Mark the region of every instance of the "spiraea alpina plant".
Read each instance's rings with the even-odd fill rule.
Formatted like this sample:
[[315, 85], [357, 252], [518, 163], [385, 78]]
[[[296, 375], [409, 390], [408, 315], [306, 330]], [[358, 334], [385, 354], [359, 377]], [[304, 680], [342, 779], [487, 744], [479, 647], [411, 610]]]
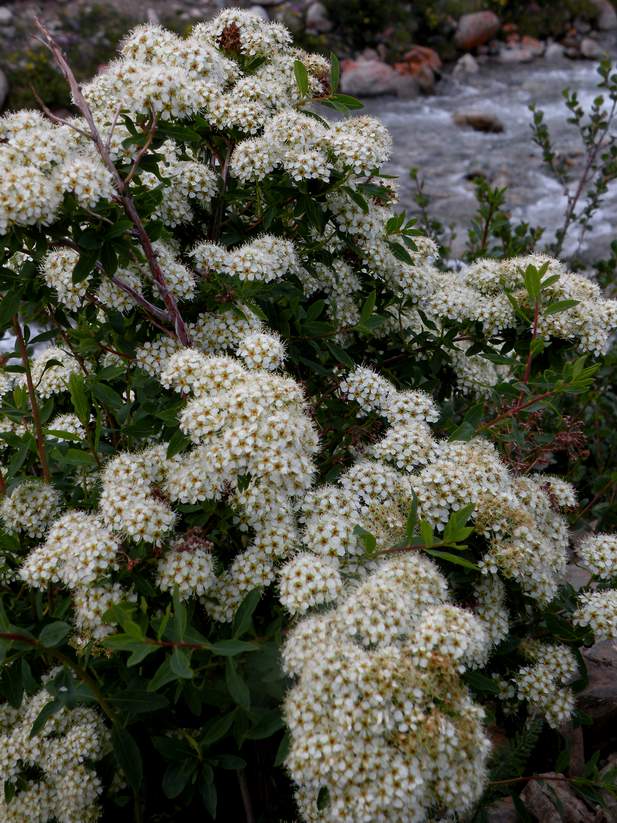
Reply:
[[0, 588], [0, 763], [2, 820], [69, 823], [191, 819], [389, 822], [472, 816], [491, 785], [489, 723], [500, 725], [511, 738], [544, 722], [554, 737], [584, 720], [575, 702], [584, 674], [580, 646], [617, 634], [617, 537], [588, 535], [578, 549], [592, 580], [579, 594], [564, 582], [571, 549], [567, 513], [579, 504], [566, 475], [581, 453], [583, 436], [560, 413], [566, 398], [587, 391], [617, 323], [617, 307], [591, 282], [541, 254], [503, 261], [479, 260], [456, 275], [438, 270], [434, 245], [396, 207], [396, 182], [379, 172], [392, 144], [379, 121], [349, 113], [360, 104], [337, 91], [338, 63], [294, 49], [286, 28], [232, 9], [181, 37], [152, 25], [129, 33], [116, 60], [82, 88], [44, 26], [39, 30], [71, 89], [75, 114], [63, 121], [51, 112], [21, 111], [0, 118], [0, 328], [7, 344], [0, 375]]

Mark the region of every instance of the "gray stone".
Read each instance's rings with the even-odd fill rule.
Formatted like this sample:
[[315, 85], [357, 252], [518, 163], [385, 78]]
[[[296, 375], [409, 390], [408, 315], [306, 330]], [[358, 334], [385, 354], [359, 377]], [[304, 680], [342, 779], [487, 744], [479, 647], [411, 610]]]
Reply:
[[420, 92], [420, 85], [416, 77], [409, 75], [397, 75], [393, 80], [394, 87], [393, 89], [397, 96], [403, 99], [412, 99], [418, 97]]
[[[577, 795], [563, 775], [555, 773], [547, 773], [539, 776], [538, 780], [529, 781], [520, 796], [525, 808], [534, 815], [537, 820], [543, 823], [592, 823], [595, 815]], [[542, 777], [547, 779], [541, 782]]]
[[601, 641], [588, 649], [584, 649], [582, 653], [587, 666], [589, 682], [585, 689], [578, 695], [578, 702], [582, 709], [596, 721], [608, 721], [617, 719], [617, 646], [611, 641]]
[[597, 9], [598, 14], [595, 23], [596, 27], [601, 31], [611, 31], [617, 29], [617, 12], [614, 8], [609, 0], [590, 0], [591, 4]]
[[307, 8], [306, 19], [306, 26], [307, 30], [319, 33], [324, 33], [328, 32], [332, 29], [333, 25], [329, 18], [326, 7], [320, 2], [314, 2]]
[[460, 127], [473, 129], [473, 130], [485, 133], [500, 133], [504, 131], [504, 126], [500, 119], [494, 114], [489, 112], [478, 112], [471, 111], [467, 112], [458, 112], [454, 113], [452, 118], [455, 124]]
[[580, 47], [580, 52], [584, 58], [596, 60], [601, 58], [605, 53], [605, 52], [601, 45], [595, 40], [589, 37], [585, 37], [581, 42]]
[[479, 73], [479, 66], [477, 60], [470, 54], [468, 53], [459, 58], [453, 70], [453, 76], [458, 77]]
[[8, 81], [5, 75], [0, 68], [0, 110], [5, 102], [8, 94], [9, 88]]
[[558, 43], [553, 42], [548, 44], [544, 53], [544, 58], [549, 61], [556, 61], [563, 60], [565, 56], [564, 53], [564, 47]]
[[267, 22], [268, 22], [270, 18], [268, 13], [264, 7], [260, 5], [253, 5], [247, 10], [252, 14], [257, 17]]
[[4, 6], [0, 6], [0, 26], [6, 26], [10, 25], [13, 21], [13, 13], [8, 7]]
[[499, 53], [498, 59], [500, 63], [509, 64], [514, 64], [530, 62], [534, 59], [534, 54], [531, 49], [521, 46], [514, 46], [514, 47], [502, 49]]

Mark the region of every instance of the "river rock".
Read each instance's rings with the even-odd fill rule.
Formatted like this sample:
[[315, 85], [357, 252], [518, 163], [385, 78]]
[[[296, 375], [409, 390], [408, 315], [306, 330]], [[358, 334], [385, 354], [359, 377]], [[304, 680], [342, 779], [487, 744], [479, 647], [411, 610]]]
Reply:
[[457, 29], [454, 38], [455, 45], [462, 50], [470, 50], [486, 43], [492, 39], [498, 33], [500, 26], [500, 21], [496, 14], [490, 11], [481, 11], [462, 15], [458, 22]]
[[320, 2], [312, 2], [309, 6], [306, 13], [306, 30], [317, 33], [325, 33], [330, 31], [333, 27], [332, 21], [329, 19], [326, 7]]
[[595, 22], [596, 27], [601, 31], [609, 31], [617, 29], [617, 12], [609, 0], [590, 0], [590, 2], [597, 10], [597, 16]]
[[8, 81], [5, 75], [0, 68], [0, 110], [1, 110], [5, 102], [8, 95], [9, 88]]
[[561, 44], [554, 42], [548, 44], [545, 50], [544, 55], [545, 59], [552, 62], [555, 61], [563, 60], [565, 56], [564, 52], [564, 48]]
[[456, 77], [462, 77], [460, 76], [475, 74], [479, 72], [479, 65], [475, 58], [469, 52], [459, 58], [453, 70], [453, 76]]
[[537, 820], [543, 823], [591, 823], [596, 816], [577, 795], [566, 779], [549, 779], [553, 778], [561, 778], [565, 776], [555, 773], [548, 773], [539, 776], [550, 778], [543, 782], [536, 780], [529, 781], [521, 793], [520, 798], [526, 809], [534, 815]]
[[585, 37], [581, 42], [579, 47], [581, 55], [587, 59], [598, 60], [605, 54], [605, 52], [601, 45], [595, 40], [589, 37]]
[[545, 43], [544, 43], [538, 39], [528, 35], [524, 35], [520, 41], [520, 45], [533, 53], [534, 57], [540, 57], [544, 54], [546, 47]]
[[534, 58], [534, 54], [532, 50], [521, 45], [515, 45], [512, 47], [507, 47], [499, 51], [498, 62], [505, 64], [515, 64], [531, 62]]
[[269, 22], [269, 15], [265, 7], [258, 5], [254, 5], [249, 7], [248, 11], [255, 16], [258, 17], [266, 22]]
[[379, 60], [344, 60], [341, 65], [341, 92], [355, 96], [366, 97], [384, 94], [398, 94], [398, 83], [404, 78], [391, 66]]
[[467, 127], [483, 133], [500, 133], [505, 130], [503, 124], [496, 115], [488, 112], [476, 112], [471, 111], [467, 112], [457, 112], [453, 114], [452, 119], [456, 125], [463, 128]]
[[0, 6], [0, 26], [9, 26], [13, 21], [13, 13], [8, 7], [4, 6]]

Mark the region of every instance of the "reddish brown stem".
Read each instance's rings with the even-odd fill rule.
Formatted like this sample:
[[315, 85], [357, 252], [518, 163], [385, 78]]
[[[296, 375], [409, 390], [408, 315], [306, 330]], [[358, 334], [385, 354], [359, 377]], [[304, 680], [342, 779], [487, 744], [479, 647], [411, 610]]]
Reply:
[[30, 403], [31, 413], [35, 431], [35, 438], [37, 451], [44, 481], [50, 483], [50, 476], [42, 427], [39, 408], [31, 372], [29, 356], [19, 320], [17, 315], [14, 315], [12, 323], [26, 377], [27, 389]]

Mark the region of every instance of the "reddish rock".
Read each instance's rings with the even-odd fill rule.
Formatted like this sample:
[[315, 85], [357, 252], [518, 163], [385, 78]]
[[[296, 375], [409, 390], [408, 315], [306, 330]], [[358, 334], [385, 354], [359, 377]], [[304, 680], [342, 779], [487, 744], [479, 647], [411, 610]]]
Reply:
[[490, 11], [483, 11], [462, 15], [459, 20], [454, 39], [455, 44], [459, 49], [466, 50], [470, 50], [486, 43], [492, 39], [498, 33], [500, 26], [500, 21], [496, 14]]
[[397, 93], [397, 85], [400, 75], [389, 65], [379, 60], [343, 60], [341, 66], [341, 90], [347, 94], [363, 97]]
[[404, 55], [403, 60], [411, 69], [409, 73], [413, 74], [417, 73], [421, 67], [427, 65], [433, 70], [440, 70], [442, 66], [442, 62], [437, 52], [431, 48], [422, 46], [415, 46]]
[[524, 35], [520, 40], [521, 46], [534, 54], [534, 56], [543, 56], [545, 49], [545, 43], [535, 38], [528, 35]]

